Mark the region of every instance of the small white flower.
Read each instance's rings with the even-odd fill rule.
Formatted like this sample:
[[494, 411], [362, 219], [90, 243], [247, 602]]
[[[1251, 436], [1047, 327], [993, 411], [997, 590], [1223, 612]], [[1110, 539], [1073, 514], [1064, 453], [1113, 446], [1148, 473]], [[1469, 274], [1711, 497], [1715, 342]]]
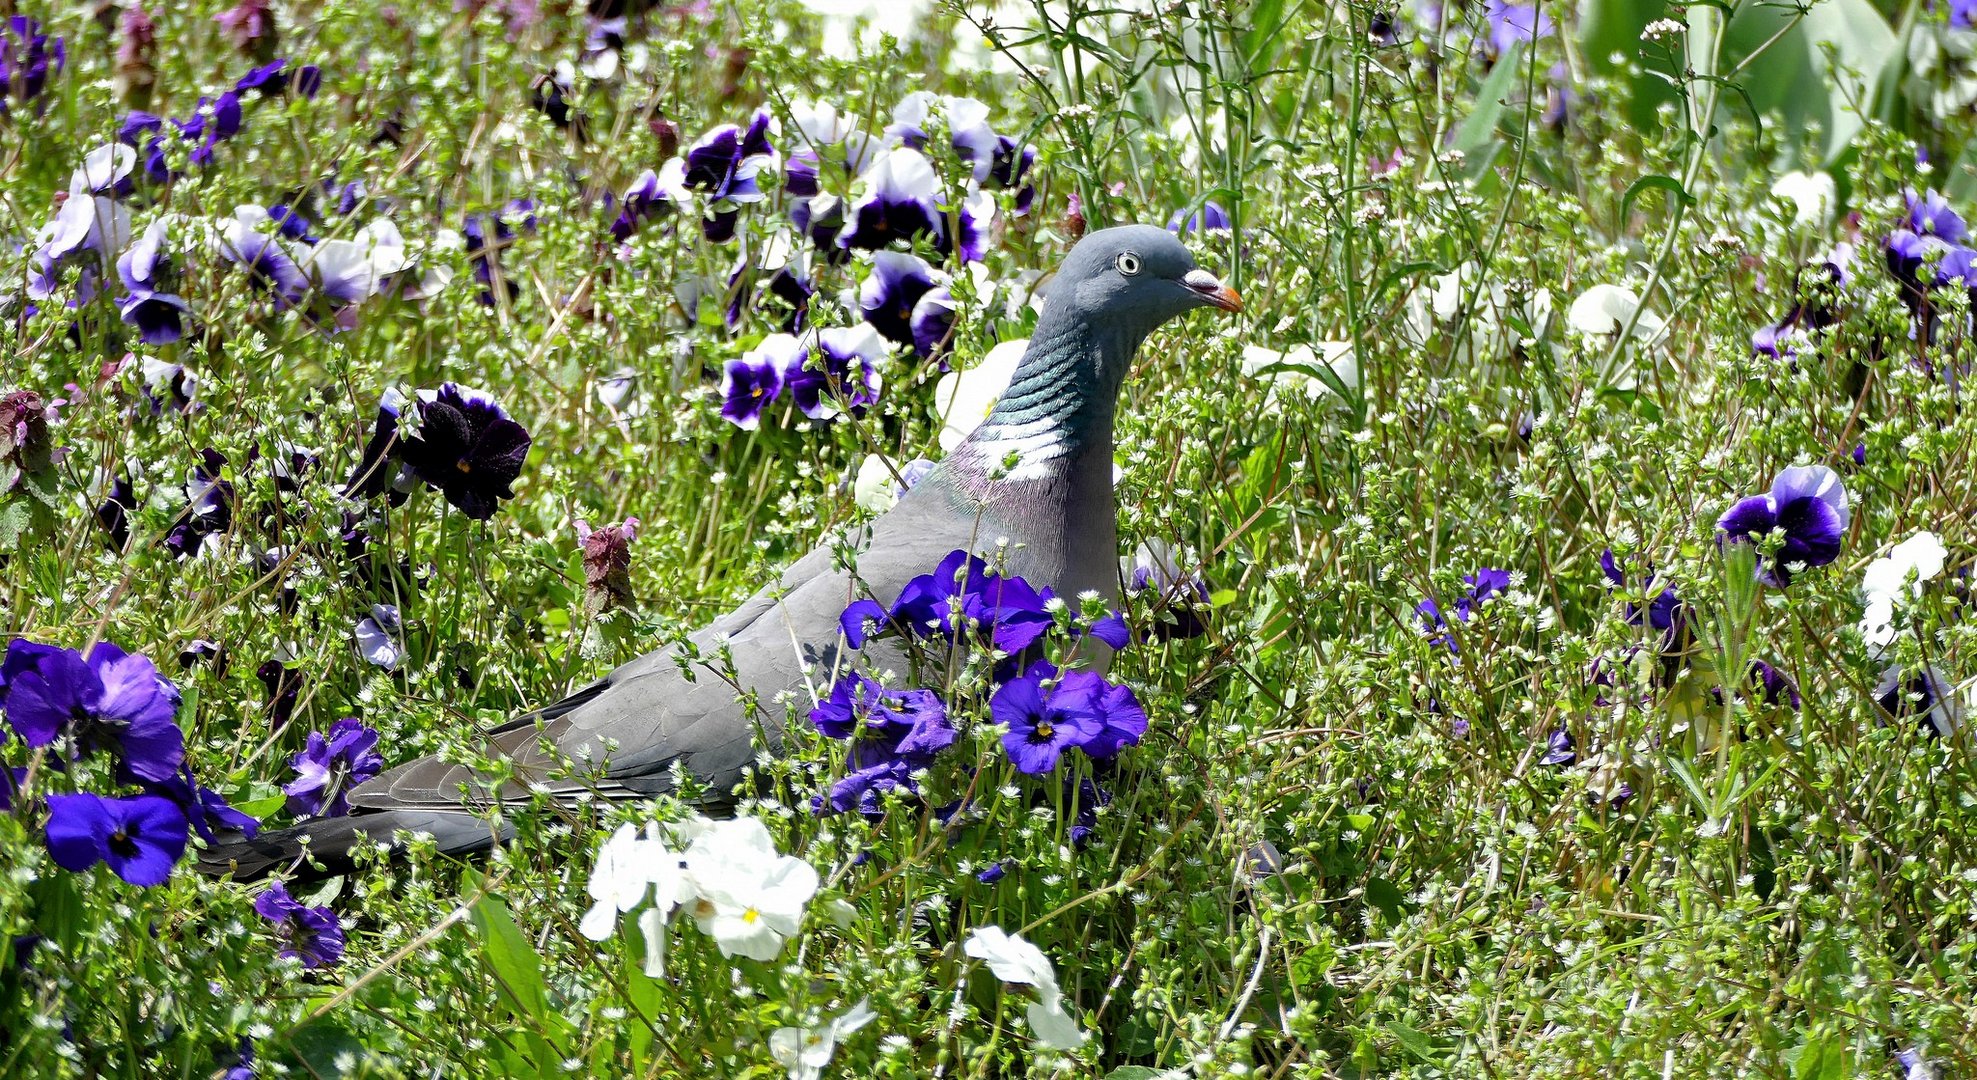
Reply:
[[723, 956], [739, 955], [760, 961], [774, 960], [787, 939], [799, 933], [804, 909], [821, 882], [815, 869], [802, 859], [777, 854], [765, 825], [751, 817], [711, 823], [687, 849], [686, 865], [696, 898], [691, 910], [702, 932], [714, 938]]
[[952, 452], [985, 420], [1008, 385], [1028, 345], [1028, 339], [1016, 339], [998, 343], [972, 368], [951, 372], [940, 379], [935, 387], [935, 406], [942, 423], [939, 440], [943, 452]]
[[769, 1037], [769, 1048], [772, 1057], [787, 1070], [790, 1080], [818, 1080], [834, 1055], [838, 1042], [870, 1023], [876, 1016], [867, 999], [863, 999], [846, 1012], [818, 1028], [780, 1027]]

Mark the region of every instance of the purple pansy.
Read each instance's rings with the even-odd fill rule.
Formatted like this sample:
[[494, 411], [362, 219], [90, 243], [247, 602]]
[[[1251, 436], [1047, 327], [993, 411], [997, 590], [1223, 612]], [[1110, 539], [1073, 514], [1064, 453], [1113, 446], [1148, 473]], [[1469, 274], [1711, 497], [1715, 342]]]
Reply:
[[387, 671], [395, 671], [403, 657], [403, 646], [398, 642], [403, 628], [398, 609], [394, 605], [378, 604], [372, 606], [370, 613], [360, 620], [353, 631], [359, 654], [368, 662]]
[[131, 655], [107, 641], [92, 646], [87, 658], [74, 650], [48, 647], [17, 639], [9, 644], [4, 663], [4, 712], [9, 725], [30, 746], [43, 748], [66, 736], [78, 757], [103, 749], [114, 750], [123, 772], [144, 781], [163, 781], [175, 775], [184, 758], [184, 737], [174, 720], [180, 701], [178, 690], [143, 655]]
[[869, 598], [859, 600], [846, 607], [840, 618], [840, 627], [850, 648], [861, 649], [868, 640], [882, 632], [887, 624], [888, 618], [886, 610], [878, 601]]
[[1751, 665], [1750, 676], [1750, 685], [1757, 698], [1768, 705], [1777, 706], [1784, 705], [1797, 710], [1801, 704], [1801, 696], [1794, 682], [1783, 671], [1771, 664], [1761, 660], [1754, 660]]
[[178, 271], [176, 261], [166, 247], [171, 231], [177, 223], [176, 216], [167, 214], [153, 221], [139, 238], [117, 260], [117, 272], [126, 294], [118, 299], [119, 311], [124, 321], [138, 329], [140, 340], [148, 344], [166, 344], [179, 340], [183, 332], [183, 317], [190, 309], [189, 303], [175, 292]]
[[1040, 663], [1023, 675], [1004, 683], [989, 700], [992, 720], [1007, 727], [1001, 742], [1018, 771], [1034, 776], [1053, 772], [1064, 752], [1084, 745], [1103, 734], [1102, 704], [1093, 698], [1096, 687], [1090, 680], [1065, 680], [1049, 688], [1043, 684], [1056, 673], [1050, 665]]
[[[1457, 621], [1467, 623], [1483, 603], [1507, 591], [1510, 583], [1510, 571], [1502, 569], [1485, 567], [1474, 573], [1464, 576], [1462, 580], [1468, 587], [1456, 600], [1454, 611]], [[1454, 652], [1458, 648], [1439, 603], [1432, 597], [1420, 602], [1415, 609], [1424, 633], [1429, 635], [1432, 642], [1444, 645]]]
[[922, 766], [955, 743], [958, 737], [939, 695], [927, 689], [890, 690], [876, 681], [854, 672], [838, 679], [829, 695], [810, 712], [810, 721], [825, 737], [854, 740], [850, 761], [855, 770], [888, 758]]
[[283, 944], [277, 956], [298, 959], [306, 970], [335, 965], [343, 957], [345, 937], [340, 921], [333, 910], [326, 906], [310, 907], [294, 899], [282, 883], [276, 881], [254, 900], [255, 911], [269, 922]]
[[1054, 593], [1047, 587], [1039, 591], [1022, 578], [992, 574], [983, 560], [957, 548], [946, 556], [933, 573], [915, 577], [904, 587], [889, 613], [892, 621], [918, 636], [954, 635], [966, 626], [985, 632], [994, 647], [1012, 656], [1023, 651], [1055, 624], [1049, 608]]
[[1576, 762], [1577, 758], [1574, 739], [1567, 730], [1560, 728], [1549, 735], [1546, 742], [1545, 752], [1538, 762], [1543, 766], [1554, 767], [1568, 766]]
[[702, 193], [712, 211], [702, 222], [703, 236], [714, 243], [732, 240], [739, 215], [738, 205], [761, 202], [768, 197], [758, 179], [763, 172], [775, 173], [780, 167], [780, 158], [771, 140], [775, 122], [767, 110], [759, 110], [746, 130], [731, 124], [718, 126], [702, 136], [685, 154], [681, 182], [686, 188]]
[[1210, 200], [1203, 203], [1191, 216], [1184, 210], [1176, 210], [1167, 223], [1168, 231], [1183, 235], [1207, 232], [1218, 232], [1232, 230], [1232, 220], [1228, 212], [1217, 202]]
[[887, 339], [902, 345], [917, 345], [913, 324], [916, 307], [922, 298], [943, 281], [926, 262], [917, 256], [900, 252], [881, 251], [874, 254], [871, 270], [860, 287], [859, 302], [865, 319]]
[[394, 505], [402, 502], [405, 495], [416, 482], [416, 476], [406, 475], [404, 484], [399, 482], [401, 472], [410, 474], [409, 468], [402, 470], [394, 464], [399, 444], [399, 429], [403, 414], [409, 403], [403, 393], [394, 388], [382, 394], [376, 421], [359, 462], [345, 486], [343, 494], [351, 498], [370, 498], [392, 490]]
[[[496, 211], [477, 212], [464, 215], [461, 230], [468, 258], [481, 289], [480, 300], [485, 306], [497, 305], [496, 287], [498, 282], [505, 299], [512, 300], [516, 292], [515, 286], [501, 271], [501, 253], [521, 236], [535, 233], [537, 225], [534, 200], [516, 198]], [[339, 205], [350, 202], [351, 188], [346, 188]], [[362, 190], [360, 185], [356, 190], [356, 198], [361, 200]]]
[[45, 829], [46, 846], [56, 864], [72, 872], [84, 872], [104, 861], [119, 878], [141, 888], [163, 884], [182, 855], [188, 840], [188, 823], [182, 810], [170, 799], [155, 794], [116, 799], [83, 793], [47, 796], [48, 818]]
[[1091, 758], [1102, 760], [1116, 756], [1124, 747], [1137, 745], [1149, 727], [1148, 718], [1130, 687], [1112, 683], [1091, 671], [1073, 671], [1064, 674], [1059, 684], [1058, 694], [1069, 688], [1082, 688], [1099, 728], [1079, 747]]
[[610, 228], [613, 238], [621, 242], [627, 240], [636, 233], [644, 221], [677, 207], [685, 192], [684, 180], [685, 164], [679, 159], [675, 159], [658, 171], [644, 170], [623, 193], [619, 203], [619, 213]]
[[234, 486], [222, 476], [228, 460], [211, 447], [200, 451], [200, 462], [190, 472], [183, 488], [187, 504], [162, 543], [179, 558], [190, 558], [218, 545], [220, 536], [231, 528], [233, 520]]
[[762, 340], [756, 348], [725, 364], [719, 392], [722, 402], [721, 415], [731, 423], [744, 430], [753, 430], [758, 427], [764, 411], [780, 394], [787, 374], [793, 365], [801, 367], [810, 352], [803, 341], [790, 334], [772, 334]]
[[1892, 717], [1913, 721], [1922, 733], [1933, 738], [1949, 738], [1963, 722], [1965, 710], [1955, 686], [1932, 666], [1923, 666], [1906, 670], [1892, 666], [1884, 674], [1874, 693], [1876, 703]]
[[797, 409], [810, 419], [829, 420], [842, 409], [861, 416], [865, 408], [876, 401], [881, 385], [880, 366], [886, 358], [886, 346], [876, 329], [866, 322], [850, 327], [832, 327], [817, 333], [817, 350], [813, 353], [792, 352], [784, 359], [787, 365], [782, 373], [782, 388], [790, 394]]
[[261, 227], [269, 223], [266, 210], [258, 206], [239, 206], [232, 217], [222, 222], [215, 236], [214, 251], [247, 273], [255, 286], [273, 294], [279, 307], [296, 304], [309, 287], [308, 277], [278, 237], [264, 233]]
[[942, 181], [923, 153], [901, 147], [885, 154], [863, 177], [866, 193], [852, 204], [849, 227], [836, 238], [841, 247], [876, 251], [895, 243], [911, 244], [917, 237], [940, 238]]
[[289, 810], [297, 815], [320, 817], [338, 817], [349, 813], [348, 790], [379, 773], [383, 767], [382, 757], [376, 752], [379, 733], [355, 718], [345, 718], [334, 724], [328, 733], [313, 732], [309, 735], [306, 748], [293, 756], [291, 763], [298, 776], [283, 788]]
[[[911, 343], [920, 357], [927, 358], [944, 355], [950, 350], [957, 305], [947, 285], [938, 285], [928, 290], [913, 304], [908, 321]], [[943, 370], [947, 369], [943, 359]]]
[[[1630, 625], [1640, 626], [1645, 624], [1665, 634], [1677, 628], [1683, 620], [1683, 610], [1678, 594], [1672, 585], [1662, 585], [1644, 611], [1632, 598], [1627, 603], [1626, 618]], [[1610, 548], [1603, 550], [1600, 560], [1603, 572], [1613, 587], [1625, 589], [1629, 584], [1628, 576], [1624, 573]], [[1648, 566], [1642, 587], [1650, 587], [1657, 582], [1652, 566]], [[1637, 591], [1629, 596], [1638, 595]]]
[[1838, 474], [1826, 466], [1800, 466], [1787, 468], [1778, 473], [1768, 493], [1739, 500], [1716, 522], [1721, 538], [1733, 542], [1760, 543], [1777, 530], [1784, 534], [1784, 544], [1759, 570], [1764, 581], [1781, 588], [1789, 583], [1792, 566], [1823, 566], [1837, 559], [1850, 518], [1846, 494]]
[[494, 514], [500, 500], [513, 498], [512, 484], [520, 475], [532, 445], [531, 435], [484, 392], [448, 382], [436, 389], [418, 391], [419, 428], [416, 434], [400, 434], [397, 453], [421, 480], [442, 492], [446, 500], [471, 519], [486, 520]]
[[169, 798], [187, 818], [191, 828], [209, 843], [215, 840], [215, 827], [235, 830], [250, 838], [259, 832], [259, 823], [256, 819], [232, 807], [222, 795], [197, 783], [188, 766], [184, 767], [167, 780], [146, 784], [147, 793]]
[[30, 298], [40, 300], [54, 296], [67, 269], [77, 268], [76, 303], [83, 304], [92, 299], [116, 257], [130, 242], [131, 226], [129, 212], [116, 200], [84, 190], [68, 191], [55, 216], [37, 233], [37, 245], [31, 256], [26, 292]]

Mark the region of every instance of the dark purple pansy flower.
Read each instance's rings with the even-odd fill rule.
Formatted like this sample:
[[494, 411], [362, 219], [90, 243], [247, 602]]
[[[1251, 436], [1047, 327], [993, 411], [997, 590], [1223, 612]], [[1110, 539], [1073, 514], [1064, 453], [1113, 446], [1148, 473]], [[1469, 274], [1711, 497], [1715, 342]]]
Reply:
[[1113, 757], [1126, 746], [1137, 745], [1148, 728], [1148, 718], [1130, 688], [1110, 682], [1091, 671], [1073, 671], [1062, 675], [1057, 692], [1062, 693], [1068, 688], [1081, 688], [1098, 723], [1098, 729], [1079, 747], [1090, 757], [1101, 760]]
[[828, 420], [845, 410], [861, 416], [865, 408], [876, 401], [881, 387], [880, 367], [886, 359], [887, 347], [875, 328], [866, 322], [850, 327], [833, 327], [817, 332], [815, 353], [792, 352], [785, 358], [788, 365], [782, 373], [782, 389], [790, 394], [797, 409], [813, 420]]
[[[1684, 618], [1681, 602], [1674, 586], [1663, 586], [1644, 610], [1631, 599], [1627, 602], [1626, 617], [1629, 624], [1637, 626], [1645, 624], [1665, 633], [1675, 630]], [[1603, 572], [1615, 588], [1628, 588], [1629, 580], [1618, 564], [1612, 551], [1609, 547], [1603, 551], [1600, 560]], [[1652, 587], [1656, 580], [1652, 566], [1648, 566], [1644, 585]]]
[[780, 158], [771, 141], [773, 119], [766, 110], [759, 110], [746, 130], [730, 124], [712, 129], [686, 151], [681, 181], [686, 188], [702, 193], [713, 212], [702, 221], [704, 238], [717, 243], [733, 239], [739, 205], [761, 202], [768, 197], [758, 179], [765, 171], [773, 174], [780, 166]]
[[1546, 744], [1546, 752], [1540, 759], [1539, 763], [1544, 766], [1567, 766], [1573, 764], [1577, 759], [1574, 739], [1567, 730], [1561, 728], [1549, 734]]
[[179, 340], [183, 332], [183, 315], [191, 309], [189, 303], [175, 292], [178, 270], [174, 257], [166, 248], [171, 228], [176, 222], [174, 215], [164, 215], [151, 223], [144, 232], [117, 260], [118, 275], [126, 294], [118, 299], [119, 311], [124, 321], [137, 328], [141, 340], [148, 344], [166, 344]]
[[1962, 723], [1966, 710], [1954, 685], [1932, 666], [1922, 666], [1905, 671], [1897, 666], [1887, 669], [1875, 691], [1876, 703], [1893, 718], [1913, 721], [1922, 733], [1933, 738], [1949, 738]]
[[809, 355], [809, 347], [797, 337], [786, 334], [772, 334], [762, 340], [756, 348], [725, 364], [719, 394], [722, 401], [721, 415], [731, 423], [745, 431], [757, 428], [764, 411], [782, 392], [788, 372], [794, 367], [800, 369]]
[[184, 737], [174, 720], [180, 699], [177, 689], [142, 655], [131, 656], [107, 641], [94, 644], [87, 658], [74, 650], [54, 648], [16, 639], [8, 647], [5, 662], [4, 712], [9, 725], [31, 747], [44, 747], [66, 736], [77, 758], [99, 750], [115, 751], [122, 771], [141, 780], [158, 781], [173, 777], [184, 758]]
[[25, 104], [33, 101], [41, 95], [49, 79], [62, 71], [67, 60], [64, 38], [43, 33], [41, 23], [33, 18], [17, 15], [0, 20], [0, 117], [7, 114], [10, 101]]
[[399, 446], [399, 425], [409, 401], [394, 387], [382, 394], [376, 421], [359, 462], [345, 486], [343, 494], [351, 498], [371, 498], [390, 490], [394, 492], [393, 504], [401, 502], [410, 485], [397, 483], [401, 470], [394, 464]]
[[909, 245], [921, 236], [938, 241], [942, 232], [941, 202], [943, 191], [940, 178], [926, 157], [914, 149], [898, 148], [881, 157], [865, 175], [866, 193], [852, 204], [849, 226], [836, 240], [841, 247], [875, 251], [897, 243]]
[[47, 796], [48, 818], [44, 833], [47, 847], [56, 864], [72, 872], [85, 872], [100, 862], [107, 862], [114, 873], [125, 881], [144, 888], [165, 883], [184, 851], [189, 836], [186, 816], [172, 800], [152, 794], [117, 799], [82, 793]]
[[1139, 544], [1131, 560], [1121, 560], [1126, 596], [1137, 597], [1150, 589], [1157, 590], [1152, 600], [1158, 618], [1151, 633], [1156, 637], [1171, 639], [1190, 639], [1206, 634], [1207, 624], [1200, 609], [1206, 607], [1210, 597], [1209, 585], [1197, 575], [1183, 570], [1173, 548], [1162, 540], [1150, 540]]
[[491, 518], [500, 500], [514, 497], [511, 485], [519, 476], [532, 444], [532, 437], [486, 393], [447, 382], [435, 390], [418, 391], [420, 425], [417, 434], [401, 435], [397, 452], [419, 478], [443, 493], [448, 502], [476, 521]]
[[257, 669], [256, 675], [266, 689], [270, 729], [278, 731], [285, 727], [292, 717], [305, 678], [301, 669], [290, 670], [278, 660], [270, 659]]
[[309, 288], [309, 278], [279, 239], [261, 232], [260, 227], [268, 220], [265, 211], [258, 207], [240, 207], [234, 217], [222, 223], [215, 247], [217, 253], [247, 273], [254, 286], [273, 294], [278, 306], [289, 306], [298, 302]]
[[1774, 706], [1786, 705], [1793, 709], [1800, 708], [1801, 697], [1795, 684], [1782, 670], [1762, 660], [1754, 660], [1751, 665], [1750, 684], [1757, 697], [1766, 704]]
[[[1483, 603], [1507, 591], [1510, 581], [1510, 571], [1486, 567], [1463, 577], [1463, 582], [1469, 587], [1457, 598], [1454, 610], [1457, 621], [1467, 623]], [[1452, 651], [1458, 650], [1455, 641], [1439, 603], [1432, 597], [1417, 603], [1416, 614], [1421, 622], [1424, 633], [1430, 635], [1431, 642], [1444, 645]]]
[[[914, 303], [908, 321], [911, 342], [918, 354], [925, 358], [945, 355], [950, 349], [956, 313], [956, 302], [947, 286], [939, 285], [928, 290]], [[941, 369], [948, 370], [944, 359]]]
[[868, 640], [882, 631], [887, 625], [887, 611], [877, 600], [867, 598], [856, 601], [846, 607], [840, 618], [840, 626], [850, 648], [861, 649]]
[[1178, 210], [1171, 216], [1167, 225], [1168, 231], [1180, 234], [1226, 231], [1232, 229], [1232, 219], [1226, 210], [1217, 202], [1210, 200], [1203, 203], [1191, 216], [1184, 210]]
[[1007, 727], [1001, 742], [1019, 772], [1038, 776], [1054, 771], [1063, 753], [1092, 741], [1104, 732], [1103, 705], [1094, 697], [1098, 687], [1088, 679], [1066, 680], [1048, 688], [1043, 684], [1056, 673], [1050, 665], [1040, 663], [1023, 675], [1004, 683], [989, 700], [992, 720]]
[[95, 519], [108, 533], [115, 550], [122, 552], [128, 547], [130, 536], [130, 517], [140, 506], [132, 484], [127, 478], [117, 476], [103, 502], [96, 507]]
[[810, 712], [810, 720], [820, 733], [833, 739], [854, 739], [850, 762], [855, 770], [884, 759], [904, 761], [917, 767], [925, 765], [959, 738], [937, 693], [926, 689], [892, 690], [854, 671], [838, 679], [829, 695]]
[[218, 543], [218, 537], [230, 529], [233, 521], [234, 487], [222, 477], [227, 459], [210, 447], [200, 453], [201, 462], [192, 469], [184, 486], [187, 505], [162, 543], [179, 558], [189, 558]]
[[181, 769], [170, 778], [145, 784], [147, 792], [170, 799], [186, 817], [192, 829], [209, 843], [215, 840], [215, 826], [236, 831], [250, 838], [259, 832], [259, 823], [256, 819], [232, 807], [221, 794], [197, 783], [188, 766]]
[[237, 95], [252, 92], [265, 93], [280, 92], [286, 88], [288, 80], [286, 59], [276, 59], [270, 63], [253, 68], [235, 84], [234, 90]]
[[875, 820], [883, 816], [882, 795], [897, 790], [917, 792], [917, 786], [912, 779], [913, 766], [901, 760], [885, 759], [862, 768], [858, 768], [832, 786], [827, 798], [812, 800], [813, 811], [821, 813], [826, 805], [833, 812], [845, 812], [855, 810], [865, 817]]
[[624, 192], [619, 203], [619, 214], [610, 227], [613, 238], [622, 242], [634, 235], [644, 221], [676, 207], [684, 190], [684, 165], [676, 159], [657, 172], [647, 169]]
[[1783, 531], [1785, 543], [1759, 568], [1763, 581], [1779, 587], [1789, 584], [1792, 565], [1824, 566], [1837, 558], [1850, 518], [1846, 494], [1838, 474], [1824, 466], [1800, 466], [1783, 469], [1776, 477], [1769, 493], [1742, 499], [1723, 514], [1716, 525], [1722, 539], [1732, 542], [1761, 543], [1775, 531]]
[[309, 907], [294, 899], [282, 883], [276, 882], [268, 887], [254, 902], [255, 911], [268, 921], [282, 942], [278, 957], [299, 959], [306, 970], [335, 965], [343, 957], [345, 937], [340, 921], [333, 910], [327, 906]]
[[349, 813], [348, 790], [378, 774], [383, 769], [383, 760], [376, 750], [379, 733], [355, 718], [343, 718], [326, 733], [310, 732], [306, 748], [293, 756], [291, 763], [298, 776], [283, 788], [289, 811], [302, 816], [339, 817]]
[[[483, 286], [480, 298], [483, 304], [494, 307], [497, 303], [496, 289], [498, 284], [506, 299], [512, 300], [516, 293], [515, 285], [501, 271], [500, 255], [521, 235], [535, 233], [536, 223], [533, 200], [512, 200], [497, 211], [470, 213], [463, 216], [462, 233], [468, 258], [478, 282]], [[350, 189], [346, 188], [346, 199]]]
[[920, 300], [941, 282], [931, 267], [917, 256], [899, 252], [881, 251], [874, 255], [871, 270], [860, 288], [860, 304], [865, 320], [889, 340], [904, 345], [916, 345], [913, 323], [915, 310]]
[[993, 884], [1003, 879], [1007, 874], [1006, 862], [1000, 860], [977, 872], [976, 879], [983, 884]]

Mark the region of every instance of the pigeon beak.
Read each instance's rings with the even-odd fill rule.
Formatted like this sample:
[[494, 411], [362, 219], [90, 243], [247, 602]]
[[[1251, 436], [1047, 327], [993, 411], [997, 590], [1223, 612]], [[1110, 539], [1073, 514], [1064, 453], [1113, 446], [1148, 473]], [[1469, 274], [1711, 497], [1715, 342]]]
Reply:
[[1197, 268], [1188, 272], [1182, 279], [1182, 284], [1208, 304], [1232, 312], [1243, 311], [1243, 300], [1237, 292], [1223, 283], [1213, 274]]

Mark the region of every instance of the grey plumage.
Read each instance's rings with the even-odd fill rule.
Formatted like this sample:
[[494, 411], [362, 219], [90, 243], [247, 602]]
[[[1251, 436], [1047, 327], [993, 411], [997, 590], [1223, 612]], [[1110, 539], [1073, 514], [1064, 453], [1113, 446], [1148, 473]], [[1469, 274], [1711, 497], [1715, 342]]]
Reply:
[[[972, 435], [887, 512], [853, 534], [814, 550], [735, 610], [689, 636], [687, 650], [672, 645], [640, 656], [566, 699], [488, 732], [486, 753], [512, 761], [515, 779], [496, 790], [467, 767], [425, 757], [390, 770], [350, 791], [351, 815], [213, 846], [201, 859], [206, 870], [253, 878], [298, 861], [304, 836], [314, 859], [340, 869], [360, 839], [390, 841], [397, 830], [431, 835], [443, 853], [457, 854], [491, 846], [499, 832], [474, 811], [526, 796], [531, 788], [632, 798], [670, 792], [676, 764], [721, 797], [730, 793], [759, 749], [778, 754], [789, 711], [805, 712], [829, 687], [842, 644], [838, 619], [846, 605], [869, 594], [886, 605], [954, 548], [991, 553], [1001, 539], [1004, 569], [1069, 596], [1085, 590], [1116, 595], [1118, 558], [1112, 482], [1113, 417], [1121, 384], [1144, 337], [1162, 323], [1198, 306], [1241, 307], [1234, 293], [1200, 269], [1177, 239], [1157, 227], [1128, 226], [1092, 232], [1067, 256], [1050, 288], [1043, 315], [1007, 390]], [[754, 698], [753, 717], [738, 690]], [[731, 673], [715, 658], [731, 657]]]

